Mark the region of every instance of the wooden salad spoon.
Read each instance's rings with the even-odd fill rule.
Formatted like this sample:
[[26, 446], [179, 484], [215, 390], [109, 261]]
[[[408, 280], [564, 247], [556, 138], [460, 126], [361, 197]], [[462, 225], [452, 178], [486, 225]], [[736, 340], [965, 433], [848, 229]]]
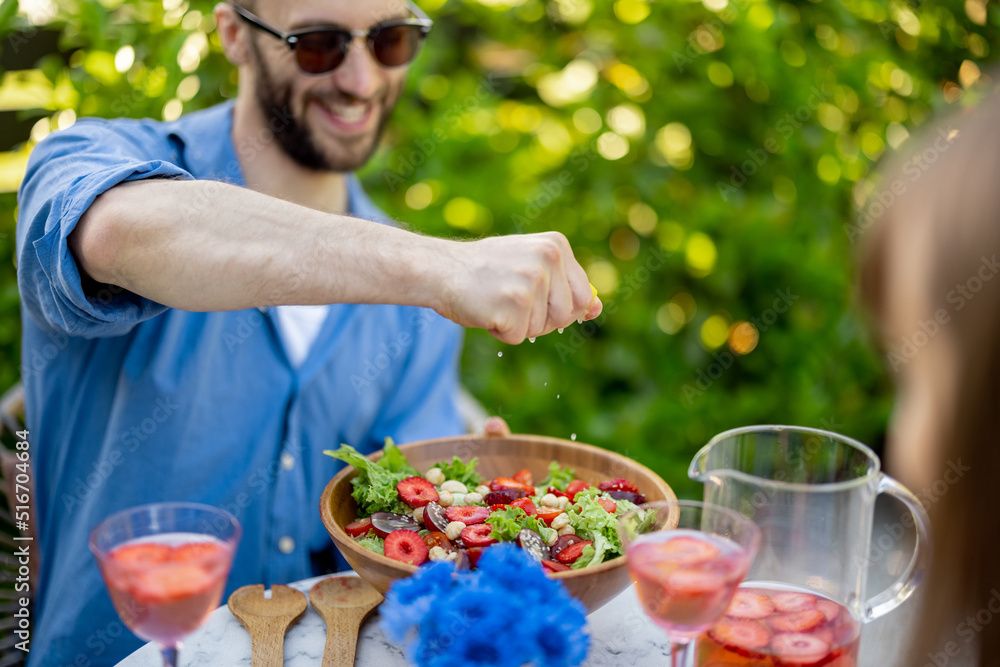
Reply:
[[354, 665], [356, 646], [360, 626], [365, 619], [383, 600], [383, 596], [364, 580], [355, 576], [338, 576], [324, 579], [316, 583], [309, 592], [309, 601], [325, 622], [327, 626], [327, 635], [322, 666], [327, 667], [350, 667]]
[[283, 651], [284, 636], [290, 626], [303, 615], [307, 607], [306, 596], [301, 592], [288, 586], [278, 585], [271, 586], [271, 599], [264, 598], [264, 584], [243, 586], [232, 593], [228, 601], [228, 608], [247, 630], [251, 636], [251, 667], [282, 667], [284, 662]]

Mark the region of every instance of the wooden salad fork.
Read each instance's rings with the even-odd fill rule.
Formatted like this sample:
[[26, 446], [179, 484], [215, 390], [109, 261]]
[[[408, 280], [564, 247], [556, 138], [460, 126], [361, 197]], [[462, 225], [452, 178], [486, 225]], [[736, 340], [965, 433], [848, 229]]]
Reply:
[[264, 584], [243, 586], [232, 593], [228, 601], [228, 608], [247, 630], [251, 637], [251, 667], [282, 667], [284, 662], [283, 651], [284, 636], [290, 626], [302, 616], [308, 606], [306, 596], [301, 592], [291, 587], [280, 585], [271, 586], [271, 599], [264, 598]]
[[318, 581], [309, 592], [309, 601], [327, 625], [327, 636], [322, 664], [325, 667], [350, 667], [354, 665], [355, 655], [359, 629], [366, 617], [383, 601], [383, 596], [364, 580], [355, 576], [335, 576]]

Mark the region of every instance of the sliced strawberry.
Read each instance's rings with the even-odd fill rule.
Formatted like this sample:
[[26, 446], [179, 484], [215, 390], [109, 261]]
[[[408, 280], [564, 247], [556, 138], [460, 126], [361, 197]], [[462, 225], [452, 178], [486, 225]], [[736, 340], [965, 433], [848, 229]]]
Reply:
[[603, 481], [598, 486], [599, 490], [604, 491], [624, 491], [638, 494], [639, 490], [637, 486], [628, 480], [621, 478]]
[[792, 592], [777, 592], [772, 595], [772, 600], [777, 610], [783, 612], [796, 612], [816, 608], [817, 598], [811, 594]]
[[809, 634], [822, 640], [833, 647], [834, 641], [834, 633], [832, 629], [828, 627], [822, 627], [809, 633]]
[[581, 540], [570, 545], [557, 554], [556, 559], [558, 562], [569, 565], [576, 561], [582, 554], [585, 547], [594, 543], [589, 540]]
[[367, 517], [355, 521], [345, 526], [345, 530], [351, 537], [360, 537], [372, 530], [371, 521], [371, 517]]
[[416, 476], [406, 478], [397, 483], [397, 491], [401, 499], [408, 505], [413, 508], [426, 506], [429, 502], [437, 502], [439, 499], [439, 494], [431, 483], [423, 477], [417, 477]]
[[522, 498], [513, 501], [509, 504], [514, 507], [518, 507], [526, 512], [528, 516], [536, 515], [537, 509], [531, 498]]
[[696, 596], [721, 591], [725, 586], [725, 577], [719, 572], [707, 569], [693, 568], [685, 568], [676, 571], [671, 574], [668, 581], [670, 590], [675, 593], [682, 596]]
[[491, 513], [490, 508], [479, 506], [463, 505], [448, 507], [445, 511], [445, 515], [450, 522], [459, 521], [469, 525], [480, 524], [484, 523]]
[[572, 570], [569, 566], [559, 562], [550, 560], [545, 560], [541, 562], [543, 566], [547, 571], [555, 573], [556, 572]]
[[670, 558], [672, 562], [689, 565], [707, 562], [718, 556], [719, 550], [716, 546], [705, 540], [690, 536], [681, 535], [661, 544], [658, 550], [659, 554]]
[[574, 480], [568, 484], [566, 491], [566, 496], [570, 498], [571, 502], [575, 500], [576, 494], [585, 489], [592, 488], [590, 484], [582, 480]]
[[748, 619], [762, 619], [772, 614], [775, 610], [774, 604], [766, 594], [758, 591], [742, 589], [738, 589], [735, 594], [729, 607], [726, 612], [727, 616]]
[[167, 545], [158, 543], [139, 543], [137, 544], [125, 544], [114, 549], [109, 555], [114, 560], [124, 564], [137, 563], [157, 563], [170, 561], [174, 549]]
[[218, 543], [206, 542], [193, 542], [180, 545], [173, 548], [173, 552], [171, 560], [174, 562], [210, 562], [219, 559], [222, 555], [225, 547]]
[[760, 649], [766, 647], [771, 642], [771, 635], [767, 628], [760, 623], [752, 620], [740, 620], [724, 619], [710, 629], [709, 633], [718, 643], [728, 647], [747, 649]]
[[769, 624], [775, 632], [782, 633], [803, 633], [811, 630], [826, 622], [824, 614], [819, 609], [808, 609], [803, 611], [782, 613], [771, 616], [768, 620]]
[[547, 524], [550, 524], [559, 514], [563, 513], [563, 509], [548, 507], [543, 505], [536, 508], [536, 516]]
[[204, 593], [217, 584], [221, 587], [221, 580], [196, 564], [168, 564], [160, 567], [151, 568], [134, 574], [131, 590], [138, 602], [143, 605], [158, 604], [177, 601]]
[[569, 494], [561, 490], [560, 490], [553, 486], [548, 486], [547, 493], [551, 494], [557, 497], [569, 497]]
[[816, 608], [821, 611], [828, 622], [833, 621], [840, 614], [841, 606], [831, 600], [819, 599], [816, 604]]
[[557, 559], [560, 552], [573, 544], [583, 541], [583, 538], [574, 534], [560, 535], [554, 544], [550, 548], [551, 557]]
[[533, 476], [531, 470], [526, 468], [518, 471], [513, 475], [513, 480], [526, 486], [530, 486], [533, 485]]
[[493, 529], [489, 524], [481, 523], [480, 524], [467, 526], [461, 533], [461, 538], [464, 544], [468, 547], [483, 547], [499, 542], [490, 536]]
[[426, 561], [428, 556], [428, 549], [422, 538], [414, 531], [403, 529], [392, 531], [385, 539], [384, 548], [384, 554], [388, 557], [401, 562], [415, 565], [419, 565]]
[[465, 553], [468, 559], [471, 568], [475, 568], [482, 554], [485, 550], [485, 547], [470, 547], [465, 550]]
[[617, 511], [617, 503], [612, 500], [604, 498], [598, 498], [597, 501], [605, 510], [607, 512], [613, 514]]
[[830, 644], [820, 638], [810, 634], [798, 633], [776, 634], [771, 641], [771, 650], [774, 656], [780, 660], [780, 664], [787, 665], [810, 665], [826, 658], [830, 650]]

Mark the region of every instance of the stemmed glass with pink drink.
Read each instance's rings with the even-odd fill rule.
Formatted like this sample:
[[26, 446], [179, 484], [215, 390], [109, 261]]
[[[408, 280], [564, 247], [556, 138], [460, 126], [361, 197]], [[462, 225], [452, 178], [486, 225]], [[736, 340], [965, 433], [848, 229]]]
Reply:
[[106, 519], [93, 530], [89, 545], [95, 555], [115, 608], [125, 625], [141, 639], [156, 642], [160, 647], [166, 667], [175, 667], [182, 639], [200, 626], [220, 602], [241, 531], [236, 518], [221, 509], [193, 503], [158, 503], [125, 510]]
[[619, 520], [618, 531], [626, 548], [628, 567], [643, 608], [653, 621], [668, 633], [673, 667], [685, 667], [688, 663], [688, 648], [691, 641], [714, 624], [726, 612], [737, 588], [745, 576], [760, 544], [760, 531], [754, 523], [739, 513], [723, 507], [695, 501], [678, 500], [647, 503], [623, 515]]

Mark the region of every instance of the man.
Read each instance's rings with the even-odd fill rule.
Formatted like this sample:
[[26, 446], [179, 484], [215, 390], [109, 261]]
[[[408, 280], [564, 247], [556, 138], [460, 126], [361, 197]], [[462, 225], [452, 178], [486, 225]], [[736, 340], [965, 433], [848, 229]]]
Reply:
[[23, 305], [24, 378], [43, 551], [30, 658], [32, 665], [111, 665], [141, 644], [119, 624], [87, 547], [88, 532], [104, 517], [128, 506], [164, 500], [194, 500], [227, 508], [238, 517], [244, 531], [228, 587], [299, 580], [336, 566], [316, 509], [320, 492], [337, 467], [321, 450], [346, 442], [370, 452], [388, 435], [400, 441], [458, 433], [462, 428], [455, 405], [461, 325], [486, 328], [504, 342], [517, 343], [601, 311], [564, 237], [553, 233], [463, 243], [419, 236], [385, 223], [350, 172], [367, 161], [397, 100], [427, 24], [397, 0], [306, 0], [217, 6], [215, 17], [226, 56], [240, 69], [240, 92], [233, 102], [171, 122], [87, 120], [52, 136], [35, 148], [19, 197], [18, 276]]

